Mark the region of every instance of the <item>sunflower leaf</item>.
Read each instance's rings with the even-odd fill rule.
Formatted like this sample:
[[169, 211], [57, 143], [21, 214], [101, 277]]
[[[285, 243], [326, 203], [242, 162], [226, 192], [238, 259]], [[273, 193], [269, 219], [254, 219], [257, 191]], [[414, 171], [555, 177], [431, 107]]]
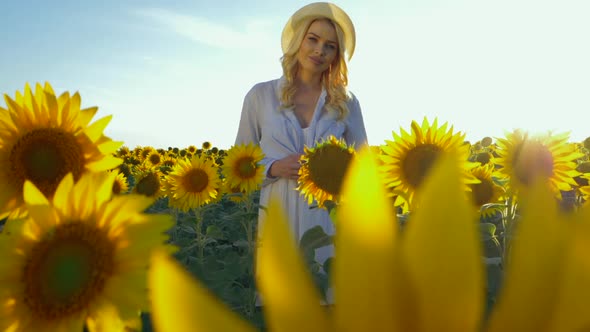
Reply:
[[317, 225], [307, 230], [302, 236], [300, 240], [300, 246], [303, 251], [309, 250], [313, 250], [333, 244], [333, 237], [326, 234], [321, 226]]

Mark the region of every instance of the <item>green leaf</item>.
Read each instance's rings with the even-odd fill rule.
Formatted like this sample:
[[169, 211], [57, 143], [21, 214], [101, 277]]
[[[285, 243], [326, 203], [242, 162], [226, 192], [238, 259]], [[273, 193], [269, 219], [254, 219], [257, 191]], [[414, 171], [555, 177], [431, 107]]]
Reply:
[[223, 239], [225, 238], [223, 233], [221, 229], [216, 225], [211, 225], [206, 228], [206, 233], [207, 237], [208, 237], [219, 240], [219, 239]]
[[483, 236], [483, 240], [486, 241], [496, 238], [496, 227], [497, 226], [492, 223], [480, 223], [480, 229]]
[[326, 234], [321, 226], [317, 225], [307, 230], [303, 235], [300, 241], [300, 246], [303, 251], [309, 250], [310, 249], [314, 250], [326, 246], [333, 244], [333, 237]]

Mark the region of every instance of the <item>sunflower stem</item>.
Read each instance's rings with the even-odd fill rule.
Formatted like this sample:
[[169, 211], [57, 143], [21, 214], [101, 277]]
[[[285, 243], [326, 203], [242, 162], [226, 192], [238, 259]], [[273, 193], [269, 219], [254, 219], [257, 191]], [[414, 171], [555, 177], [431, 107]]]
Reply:
[[200, 262], [203, 262], [204, 255], [204, 251], [205, 237], [202, 232], [203, 212], [203, 211], [201, 207], [197, 207], [193, 209], [193, 210], [195, 214], [195, 230], [196, 234], [197, 252], [197, 258], [198, 256]]

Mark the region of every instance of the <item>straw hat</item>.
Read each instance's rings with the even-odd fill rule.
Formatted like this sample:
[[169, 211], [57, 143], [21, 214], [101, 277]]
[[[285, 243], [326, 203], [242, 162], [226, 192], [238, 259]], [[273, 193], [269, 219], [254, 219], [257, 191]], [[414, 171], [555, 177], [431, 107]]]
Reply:
[[307, 5], [301, 8], [292, 15], [286, 24], [282, 32], [281, 43], [283, 53], [286, 53], [287, 50], [295, 33], [300, 28], [300, 25], [305, 19], [310, 17], [317, 18], [325, 17], [331, 20], [340, 26], [344, 34], [345, 50], [348, 56], [348, 60], [351, 60], [355, 47], [355, 31], [353, 23], [347, 14], [339, 7], [331, 3], [325, 2], [315, 2]]

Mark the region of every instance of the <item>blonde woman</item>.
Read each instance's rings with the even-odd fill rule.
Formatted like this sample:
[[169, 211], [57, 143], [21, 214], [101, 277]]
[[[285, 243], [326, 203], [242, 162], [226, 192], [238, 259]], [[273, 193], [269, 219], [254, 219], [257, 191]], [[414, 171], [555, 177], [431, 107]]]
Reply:
[[[298, 241], [307, 229], [320, 224], [327, 234], [334, 234], [334, 227], [325, 209], [311, 209], [301, 194], [295, 190], [300, 166], [299, 159], [304, 150], [304, 146], [312, 147], [317, 142], [331, 135], [344, 139], [347, 144], [354, 144], [357, 149], [368, 143], [359, 101], [347, 89], [347, 61], [352, 57], [355, 47], [355, 29], [349, 17], [341, 8], [331, 3], [319, 2], [304, 6], [293, 14], [283, 29], [281, 43], [283, 54], [281, 61], [283, 72], [282, 78], [256, 84], [245, 97], [235, 144], [245, 144], [252, 142], [259, 144], [265, 155], [263, 162], [267, 176], [261, 190], [260, 205], [266, 206], [270, 197], [279, 197], [289, 217], [292, 231]], [[320, 264], [333, 255], [333, 245], [316, 250], [316, 259]]]

